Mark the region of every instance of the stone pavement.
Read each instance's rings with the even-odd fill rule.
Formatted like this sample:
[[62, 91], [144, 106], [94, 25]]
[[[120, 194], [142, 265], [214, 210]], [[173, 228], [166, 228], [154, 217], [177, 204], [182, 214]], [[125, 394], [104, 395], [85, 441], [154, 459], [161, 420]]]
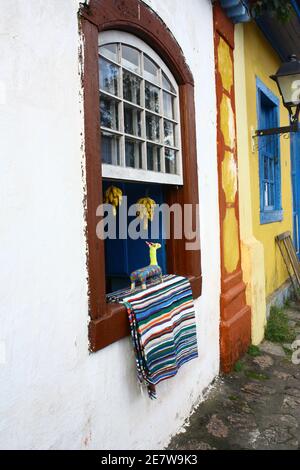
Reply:
[[[281, 345], [265, 341], [259, 346], [260, 355], [254, 357], [247, 353], [238, 364], [235, 372], [227, 375], [222, 375], [216, 380], [206, 398], [197, 408], [190, 417], [189, 422], [183, 431], [173, 437], [168, 448], [177, 450], [246, 449], [260, 450], [265, 449], [300, 449], [300, 365], [293, 364], [291, 358], [292, 351], [289, 344]], [[289, 323], [295, 330], [300, 340], [300, 305], [293, 304], [285, 312], [289, 318]], [[300, 341], [299, 343], [299, 359], [300, 357]]]

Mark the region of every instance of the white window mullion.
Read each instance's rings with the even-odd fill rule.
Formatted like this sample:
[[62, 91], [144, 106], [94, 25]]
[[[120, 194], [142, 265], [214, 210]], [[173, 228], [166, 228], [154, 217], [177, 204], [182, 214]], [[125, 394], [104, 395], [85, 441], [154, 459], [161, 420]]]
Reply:
[[159, 69], [159, 84], [160, 88], [159, 99], [160, 119], [160, 142], [163, 146], [158, 150], [157, 148], [157, 156], [156, 161], [159, 157], [160, 159], [160, 170], [163, 174], [165, 172], [165, 168], [164, 147], [164, 121], [162, 116], [164, 115], [163, 108], [163, 99], [162, 78], [162, 71], [163, 70]]
[[126, 166], [125, 155], [125, 139], [124, 134], [120, 139], [120, 166], [124, 167]]
[[[141, 137], [146, 140], [146, 122], [145, 101], [145, 83], [144, 78], [142, 78], [141, 85], [141, 101], [140, 103], [143, 109], [141, 113]], [[147, 149], [146, 142], [143, 142], [142, 147], [142, 168], [143, 170], [147, 170]], [[144, 75], [144, 55], [142, 51], [141, 53], [141, 73], [143, 77]]]
[[[120, 120], [119, 125], [120, 133], [121, 131], [122, 135], [120, 138], [120, 166], [124, 167], [126, 166], [125, 155], [125, 142], [124, 131], [125, 133], [124, 126], [124, 113], [123, 92], [123, 69], [124, 68], [120, 67], [119, 80], [119, 95], [121, 99], [121, 101], [119, 105], [119, 118]], [[118, 53], [119, 63], [121, 63], [121, 44], [118, 44]]]
[[174, 118], [176, 122], [178, 123], [173, 126], [175, 127], [174, 138], [175, 140], [174, 145], [179, 149], [176, 153], [176, 173], [182, 178], [182, 161], [181, 140], [181, 126], [180, 117], [179, 100], [179, 96], [177, 93], [177, 97], [174, 100]]

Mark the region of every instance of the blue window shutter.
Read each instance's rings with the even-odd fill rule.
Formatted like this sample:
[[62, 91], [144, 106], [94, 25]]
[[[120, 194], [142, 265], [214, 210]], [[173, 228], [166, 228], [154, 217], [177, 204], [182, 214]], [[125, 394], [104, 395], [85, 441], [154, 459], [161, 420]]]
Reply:
[[[283, 214], [281, 203], [281, 175], [280, 152], [280, 143], [278, 135], [267, 136], [259, 137], [259, 149], [258, 153], [259, 159], [259, 176], [260, 198], [260, 224], [276, 222], [282, 220]], [[269, 90], [259, 78], [256, 79], [257, 93], [257, 117], [259, 129], [265, 129], [279, 127], [279, 98]]]

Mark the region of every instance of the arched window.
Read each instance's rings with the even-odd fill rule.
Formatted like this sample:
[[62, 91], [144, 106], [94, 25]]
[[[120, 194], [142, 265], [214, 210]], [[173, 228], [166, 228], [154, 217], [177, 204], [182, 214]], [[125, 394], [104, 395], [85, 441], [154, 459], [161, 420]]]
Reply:
[[[99, 79], [102, 172], [104, 192], [110, 185], [117, 185], [127, 197], [128, 205], [135, 204], [140, 197], [148, 196], [158, 204], [166, 203], [164, 192], [162, 185], [182, 185], [179, 91], [175, 78], [157, 53], [141, 39], [130, 33], [114, 30], [99, 33]], [[105, 264], [106, 292], [111, 292], [128, 286], [130, 273], [148, 263], [147, 248], [143, 239], [105, 239]], [[150, 239], [161, 244], [158, 256], [158, 261], [164, 275], [167, 271], [166, 264], [166, 241], [164, 235], [164, 225], [163, 220], [154, 239]], [[127, 227], [131, 218], [123, 214], [127, 219]], [[150, 231], [145, 236], [150, 237]]]
[[103, 177], [165, 184], [182, 184], [181, 144], [180, 133], [180, 120], [178, 86], [171, 72], [159, 56], [144, 41], [129, 33], [118, 31], [105, 31], [99, 35], [100, 103], [101, 131], [102, 173]]

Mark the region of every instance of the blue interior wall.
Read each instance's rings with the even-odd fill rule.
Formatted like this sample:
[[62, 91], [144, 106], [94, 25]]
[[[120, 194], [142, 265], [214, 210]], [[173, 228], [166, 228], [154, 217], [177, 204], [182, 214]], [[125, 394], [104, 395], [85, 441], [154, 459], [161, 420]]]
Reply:
[[[117, 239], [105, 239], [105, 256], [106, 274], [107, 292], [113, 291], [124, 287], [128, 287], [130, 282], [129, 277], [131, 272], [137, 269], [148, 265], [150, 261], [149, 258], [149, 248], [145, 242], [147, 240], [160, 243], [161, 247], [157, 252], [158, 263], [162, 269], [164, 275], [167, 271], [166, 262], [166, 243], [162, 218], [159, 218], [159, 233], [157, 238], [151, 238], [151, 222], [148, 223], [148, 237], [141, 223], [141, 235], [145, 236], [134, 241], [128, 237], [126, 240], [118, 239], [119, 227], [119, 211], [127, 222], [127, 226], [136, 217], [127, 215], [125, 204], [122, 204], [117, 210], [117, 215], [116, 219], [117, 227]], [[164, 186], [152, 184], [104, 180], [103, 187], [104, 192], [110, 185], [114, 185], [122, 189], [123, 195], [127, 197], [127, 208], [136, 203], [140, 197], [150, 197], [158, 204], [162, 204], [165, 198], [164, 193]]]

